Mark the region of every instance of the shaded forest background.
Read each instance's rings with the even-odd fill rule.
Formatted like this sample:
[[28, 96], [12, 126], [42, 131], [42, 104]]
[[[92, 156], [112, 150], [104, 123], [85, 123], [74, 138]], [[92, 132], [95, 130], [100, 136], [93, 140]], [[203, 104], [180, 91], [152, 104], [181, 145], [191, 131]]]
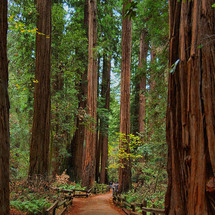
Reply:
[[[133, 182], [144, 181], [148, 183], [153, 183], [155, 177], [158, 178], [155, 187], [162, 181], [166, 179], [165, 163], [167, 150], [165, 140], [165, 119], [167, 88], [167, 70], [168, 6], [165, 1], [154, 2], [146, 1], [133, 5], [136, 7], [132, 11], [133, 24], [131, 74], [131, 133], [142, 139], [131, 153], [141, 156], [134, 158], [132, 169]], [[77, 117], [82, 125], [87, 126], [91, 120], [86, 113], [86, 107], [81, 107], [79, 102], [86, 101], [86, 93], [81, 95], [81, 84], [85, 84], [83, 77], [87, 68], [88, 42], [86, 30], [84, 23], [84, 1], [74, 1], [66, 3], [55, 2], [52, 6], [52, 32], [51, 91], [51, 126], [50, 149], [50, 174], [54, 176], [61, 173], [66, 169], [72, 180], [79, 176], [74, 175], [71, 162], [73, 155], [73, 141], [77, 127]], [[9, 68], [10, 73], [9, 90], [11, 103], [10, 120], [11, 142], [11, 176], [15, 178], [27, 177], [29, 166], [29, 145], [32, 130], [34, 87], [38, 84], [35, 78], [35, 49], [36, 21], [36, 9], [33, 1], [10, 1], [9, 8], [8, 57], [10, 61]], [[118, 181], [119, 156], [118, 151], [119, 140], [120, 100], [121, 30], [122, 15], [121, 17], [122, 6], [120, 1], [109, 2], [101, 1], [98, 5], [98, 37], [97, 48], [98, 75], [97, 142], [102, 133], [108, 132], [109, 140], [108, 177], [107, 181]], [[104, 94], [101, 89], [104, 85], [104, 71], [107, 63], [110, 64], [111, 69], [110, 84], [110, 108], [106, 109]], [[139, 131], [138, 122], [139, 98], [142, 93], [145, 97], [145, 106], [144, 133]], [[141, 60], [142, 66], [139, 66], [140, 39], [147, 44], [146, 51], [146, 60]], [[146, 76], [146, 87], [140, 91], [140, 82], [141, 76]], [[108, 122], [109, 126], [107, 132], [102, 122]], [[95, 179], [100, 182], [99, 169]], [[140, 38], [144, 31], [144, 38]], [[98, 150], [97, 156], [102, 153]]]

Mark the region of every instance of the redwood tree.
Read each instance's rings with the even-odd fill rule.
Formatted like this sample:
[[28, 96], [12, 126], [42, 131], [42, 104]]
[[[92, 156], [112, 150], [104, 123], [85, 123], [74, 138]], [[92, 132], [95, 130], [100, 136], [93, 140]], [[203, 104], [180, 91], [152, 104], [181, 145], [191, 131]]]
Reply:
[[5, 215], [10, 214], [9, 209], [9, 152], [10, 148], [9, 137], [9, 108], [8, 85], [8, 72], [7, 49], [7, 30], [8, 26], [7, 21], [7, 0], [2, 0], [0, 6], [0, 120], [0, 176], [0, 214]]
[[[72, 179], [76, 181], [80, 181], [82, 177], [82, 166], [83, 152], [83, 148], [85, 136], [85, 127], [83, 121], [83, 116], [85, 112], [86, 104], [86, 100], [85, 98], [87, 94], [87, 65], [85, 70], [81, 75], [81, 80], [77, 87], [78, 87], [78, 98], [79, 102], [78, 106], [79, 110], [79, 114], [76, 119], [76, 126], [77, 128], [71, 142], [71, 160], [70, 164], [71, 170], [71, 175]], [[88, 39], [88, 33], [87, 35], [88, 29], [88, 0], [85, 0], [84, 9], [84, 22], [83, 24], [86, 31], [86, 36]], [[80, 55], [80, 60], [83, 60], [87, 62], [86, 55], [85, 57], [83, 53], [80, 53], [77, 49], [77, 53], [79, 57]]]
[[168, 154], [168, 190], [166, 196], [166, 214], [183, 215], [208, 215], [215, 214], [215, 147], [214, 143], [215, 137], [215, 46], [214, 38], [215, 32], [215, 10], [212, 8], [213, 0], [203, 0], [185, 1], [169, 0], [170, 46], [169, 66], [172, 68], [169, 75], [169, 84], [167, 116], [167, 130]]
[[85, 139], [86, 145], [84, 151], [82, 175], [82, 186], [86, 186], [88, 187], [92, 186], [95, 180], [95, 167], [96, 163], [95, 156], [97, 132], [96, 133], [97, 110], [97, 67], [96, 52], [95, 50], [97, 42], [97, 0], [88, 0], [88, 39], [89, 43], [88, 52], [88, 76], [87, 109], [87, 113], [89, 117], [89, 124], [86, 128]]
[[50, 111], [51, 107], [50, 96], [50, 84], [51, 62], [51, 0], [42, 0], [44, 1], [37, 0], [37, 9], [38, 15], [37, 24], [38, 32], [36, 36], [36, 61], [35, 82], [34, 105], [33, 125], [32, 132], [32, 136], [30, 148], [30, 162], [29, 175], [31, 176], [39, 174], [47, 177], [48, 172], [49, 160], [49, 151], [50, 129]]
[[[128, 155], [129, 153], [129, 139], [127, 135], [131, 134], [130, 133], [130, 88], [131, 66], [131, 44], [132, 28], [132, 24], [131, 20], [129, 16], [124, 17], [126, 13], [126, 5], [132, 0], [124, 0], [123, 3], [123, 11], [122, 16], [123, 14], [122, 25], [122, 51], [121, 74], [121, 92], [120, 115], [120, 133], [124, 135], [127, 140], [126, 142], [122, 141], [121, 141], [120, 145], [120, 149], [123, 149]], [[121, 158], [120, 162], [121, 164], [119, 168], [119, 191], [122, 192], [129, 190], [131, 183], [131, 173], [130, 158]]]
[[100, 183], [107, 183], [107, 172], [108, 152], [108, 136], [109, 118], [108, 120], [109, 115], [108, 115], [110, 104], [110, 79], [111, 63], [111, 59], [110, 55], [109, 58], [106, 53], [104, 53], [103, 58], [103, 72], [102, 77], [101, 96], [103, 104], [103, 109], [104, 107], [106, 111], [104, 115], [100, 120], [100, 126], [101, 128], [100, 133], [100, 137], [99, 141], [101, 141], [101, 166], [100, 179]]

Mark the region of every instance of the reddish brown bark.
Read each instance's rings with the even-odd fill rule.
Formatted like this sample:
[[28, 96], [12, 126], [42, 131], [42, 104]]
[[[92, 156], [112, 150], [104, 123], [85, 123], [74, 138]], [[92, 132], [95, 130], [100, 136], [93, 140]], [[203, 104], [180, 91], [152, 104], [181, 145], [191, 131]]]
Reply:
[[44, 0], [42, 1], [38, 0], [37, 3], [38, 18], [37, 23], [38, 32], [36, 38], [36, 61], [35, 82], [34, 105], [33, 125], [32, 132], [32, 136], [30, 150], [30, 159], [29, 176], [31, 176], [39, 174], [44, 176], [48, 176], [49, 151], [50, 129], [50, 110], [51, 106], [50, 97], [50, 81], [51, 59], [51, 0]]
[[9, 107], [8, 86], [8, 72], [7, 49], [7, 30], [8, 26], [7, 21], [7, 9], [8, 5], [6, 0], [2, 0], [0, 6], [0, 120], [0, 176], [0, 214], [5, 215], [9, 215], [9, 152], [10, 148], [9, 137]]
[[[62, 141], [60, 137], [62, 135], [61, 132], [61, 128], [59, 116], [59, 103], [56, 103], [55, 106], [55, 114], [52, 114], [52, 119], [54, 119], [55, 123], [52, 124], [52, 130], [54, 134], [54, 138], [53, 136], [51, 137], [50, 152], [50, 167], [52, 170], [52, 175], [55, 176], [57, 175], [55, 174], [60, 174], [60, 170], [61, 162], [59, 154], [60, 146], [61, 148], [60, 144]], [[58, 67], [59, 71], [59, 72], [56, 73], [54, 77], [53, 86], [53, 91], [52, 95], [59, 93], [63, 90], [64, 80], [63, 75], [63, 71], [61, 67], [61, 66]], [[58, 58], [58, 54], [55, 56], [54, 56], [57, 60]]]
[[146, 38], [147, 37], [147, 33], [145, 29], [141, 32], [140, 43], [139, 62], [140, 75], [139, 94], [139, 120], [138, 118], [139, 126], [139, 133], [140, 133], [144, 134], [145, 128], [145, 119], [146, 109], [145, 111], [146, 105], [146, 99], [145, 95], [146, 89], [146, 71], [143, 71], [144, 65], [146, 65], [148, 48], [148, 42]]
[[71, 175], [72, 179], [76, 181], [80, 181], [82, 176], [82, 166], [83, 152], [83, 148], [85, 133], [85, 129], [83, 121], [83, 116], [85, 113], [86, 101], [84, 98], [87, 93], [87, 79], [86, 81], [87, 75], [87, 69], [82, 75], [82, 80], [79, 87], [79, 96], [78, 94], [79, 102], [79, 114], [77, 117], [77, 122], [76, 126], [77, 128], [75, 132], [74, 136], [71, 142], [71, 164], [70, 162], [71, 170]]
[[[76, 120], [77, 120], [76, 126], [77, 128], [75, 132], [74, 136], [71, 142], [71, 158], [70, 165], [69, 165], [71, 169], [71, 178], [76, 181], [80, 181], [82, 177], [82, 169], [83, 151], [83, 147], [85, 136], [85, 127], [83, 121], [83, 117], [85, 113], [86, 104], [86, 100], [85, 98], [87, 94], [87, 68], [81, 76], [81, 81], [78, 87], [78, 91], [79, 91], [78, 95], [79, 105], [79, 113]], [[85, 0], [84, 13], [84, 27], [86, 31], [86, 36], [88, 39], [88, 15], [89, 17], [88, 8], [88, 0]], [[86, 57], [79, 54], [80, 56], [80, 60], [86, 59]], [[77, 49], [77, 53], [79, 52]]]
[[88, 3], [89, 10], [88, 29], [88, 37], [89, 43], [88, 54], [88, 81], [87, 104], [87, 112], [91, 120], [91, 121], [86, 129], [86, 135], [85, 140], [86, 144], [85, 148], [85, 152], [83, 160], [82, 185], [89, 187], [93, 185], [95, 180], [95, 165], [96, 159], [95, 161], [96, 140], [97, 134], [96, 130], [97, 112], [97, 66], [96, 53], [95, 48], [97, 44], [97, 0], [89, 0]]
[[179, 58], [180, 62], [176, 69], [169, 76], [168, 108], [167, 109], [167, 132], [168, 154], [168, 190], [166, 196], [166, 214], [183, 215], [210, 215], [215, 214], [214, 188], [215, 166], [215, 149], [214, 145], [215, 135], [215, 44], [213, 39], [215, 31], [215, 11], [211, 6], [214, 0], [203, 0], [185, 1], [169, 0], [169, 9], [170, 16], [169, 20], [170, 26], [170, 59], [169, 64], [170, 68]]
[[100, 129], [101, 137], [101, 168], [100, 179], [100, 183], [104, 183], [103, 184], [108, 182], [107, 177], [107, 172], [108, 152], [108, 127], [109, 129], [108, 121], [109, 123], [108, 115], [110, 104], [110, 81], [111, 61], [111, 57], [107, 57], [106, 53], [105, 55], [104, 53], [103, 62], [103, 66], [102, 83], [101, 96], [103, 103], [104, 101], [104, 106], [103, 106], [107, 111], [101, 120], [100, 124], [101, 130]]
[[[131, 66], [131, 44], [132, 28], [132, 24], [131, 20], [128, 15], [127, 17], [123, 18], [122, 21], [122, 52], [121, 75], [121, 92], [120, 115], [120, 133], [126, 135], [130, 135], [130, 88]], [[122, 192], [129, 190], [131, 183], [131, 173], [130, 158], [126, 159], [127, 158], [120, 159], [120, 163], [123, 164], [123, 167], [120, 166], [119, 171], [119, 191]], [[120, 147], [125, 149], [125, 152], [129, 153], [129, 144], [127, 143], [121, 142]], [[123, 0], [123, 17], [125, 14], [125, 8], [127, 4], [132, 1], [127, 1]], [[129, 141], [128, 137], [126, 136], [124, 137], [127, 138], [129, 143]]]

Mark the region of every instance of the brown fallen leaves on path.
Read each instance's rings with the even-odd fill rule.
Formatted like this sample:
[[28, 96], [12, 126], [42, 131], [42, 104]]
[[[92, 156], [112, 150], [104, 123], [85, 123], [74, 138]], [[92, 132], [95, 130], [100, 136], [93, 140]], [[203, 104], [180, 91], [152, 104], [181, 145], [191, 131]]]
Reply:
[[69, 207], [67, 212], [66, 215], [125, 215], [125, 213], [119, 208], [113, 204], [112, 199], [112, 192], [109, 192], [109, 193], [98, 195], [86, 198], [74, 198], [73, 205], [70, 207]]

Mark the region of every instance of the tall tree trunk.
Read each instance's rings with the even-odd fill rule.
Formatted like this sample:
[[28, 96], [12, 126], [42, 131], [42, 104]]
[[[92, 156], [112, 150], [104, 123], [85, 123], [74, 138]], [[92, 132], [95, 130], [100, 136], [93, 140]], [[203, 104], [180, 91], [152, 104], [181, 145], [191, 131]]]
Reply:
[[95, 157], [96, 143], [97, 131], [96, 133], [97, 110], [97, 60], [96, 53], [95, 49], [97, 44], [97, 0], [89, 0], [88, 3], [89, 8], [88, 31], [89, 49], [88, 47], [89, 52], [88, 61], [88, 81], [87, 104], [87, 113], [91, 119], [89, 124], [86, 130], [86, 135], [85, 139], [86, 143], [85, 152], [85, 156], [83, 159], [82, 185], [89, 187], [93, 185], [95, 180], [95, 168], [96, 162]]
[[[145, 124], [146, 106], [146, 99], [145, 95], [146, 89], [146, 71], [143, 71], [144, 67], [144, 66], [147, 62], [148, 43], [147, 38], [147, 33], [145, 29], [141, 32], [140, 43], [139, 62], [140, 75], [139, 98], [139, 121], [138, 119], [139, 125], [139, 133], [144, 134], [145, 130]], [[145, 66], [145, 68], [147, 67]]]
[[[52, 160], [50, 160], [50, 168], [52, 165], [52, 175], [55, 176], [56, 174], [60, 174], [59, 170], [61, 165], [59, 153], [61, 140], [60, 139], [61, 133], [61, 129], [59, 111], [59, 104], [58, 101], [55, 105], [55, 114], [52, 114], [52, 119], [55, 118], [55, 123], [53, 123], [52, 128], [52, 132], [54, 132], [54, 137], [52, 137], [52, 144], [49, 146], [53, 148], [50, 151], [50, 157], [52, 157], [54, 158], [52, 162]], [[58, 68], [58, 72], [55, 74], [53, 84], [53, 95], [57, 93], [60, 93], [63, 89], [64, 82], [63, 73], [64, 73], [61, 67], [61, 65], [59, 65]], [[58, 60], [58, 56], [53, 56], [57, 58]]]
[[[122, 52], [121, 75], [121, 92], [120, 115], [120, 133], [125, 135], [124, 139], [127, 139], [127, 142], [125, 142], [121, 141], [120, 146], [121, 149], [125, 150], [126, 154], [130, 152], [129, 147], [129, 138], [130, 137], [126, 136], [130, 134], [130, 88], [131, 66], [131, 44], [132, 28], [132, 24], [131, 20], [128, 15], [127, 17], [126, 17], [122, 19]], [[121, 165], [119, 168], [119, 191], [122, 192], [129, 190], [131, 183], [131, 173], [130, 158], [124, 158], [120, 160]], [[122, 16], [124, 17], [125, 15], [125, 8], [128, 3], [132, 1], [130, 0], [128, 1], [124, 0], [123, 3], [123, 11]]]
[[[78, 92], [79, 108], [79, 114], [77, 117], [77, 121], [76, 126], [77, 128], [71, 142], [71, 159], [70, 163], [71, 171], [71, 178], [77, 182], [81, 180], [82, 176], [82, 162], [84, 154], [83, 152], [84, 148], [85, 131], [85, 127], [83, 123], [83, 114], [85, 114], [86, 102], [85, 96], [87, 95], [87, 68], [81, 76], [81, 82], [78, 87], [79, 93]], [[86, 36], [88, 39], [88, 21], [89, 15], [88, 0], [85, 0], [84, 13], [84, 27], [86, 31]], [[84, 58], [82, 55], [82, 59]]]
[[108, 152], [108, 133], [109, 121], [109, 117], [110, 99], [110, 81], [111, 61], [111, 56], [107, 57], [107, 54], [104, 54], [103, 59], [103, 68], [102, 81], [101, 98], [103, 103], [103, 108], [105, 108], [107, 112], [105, 112], [105, 114], [101, 119], [100, 125], [101, 129], [100, 131], [101, 135], [101, 168], [100, 179], [100, 183], [107, 183], [107, 172]]
[[51, 0], [42, 0], [44, 1], [37, 0], [37, 5], [38, 17], [37, 24], [38, 32], [36, 38], [36, 62], [35, 83], [34, 106], [33, 125], [32, 132], [32, 136], [30, 150], [30, 161], [29, 176], [40, 174], [46, 177], [48, 175], [49, 153], [50, 127], [50, 112], [51, 106], [50, 95], [51, 97], [50, 91], [51, 51]]
[[71, 170], [71, 176], [73, 180], [77, 181], [77, 182], [81, 180], [82, 174], [82, 167], [83, 151], [83, 147], [85, 135], [85, 127], [83, 121], [83, 116], [85, 113], [86, 101], [84, 98], [84, 97], [87, 93], [87, 69], [82, 75], [82, 79], [80, 84], [79, 87], [79, 92], [78, 96], [79, 100], [79, 114], [77, 117], [77, 122], [76, 126], [77, 128], [75, 132], [74, 136], [71, 142], [71, 164], [70, 162]]
[[[101, 120], [98, 114], [98, 109], [97, 112], [97, 126], [96, 133], [97, 131], [96, 138], [96, 164], [95, 181], [98, 182], [99, 182], [100, 174], [100, 170], [101, 150], [101, 122], [100, 122]], [[99, 88], [100, 71], [100, 61], [101, 57], [98, 53], [98, 62], [97, 75], [98, 73], [97, 78], [97, 84], [99, 90]], [[98, 89], [97, 92], [97, 98], [99, 98], [99, 91]]]
[[[62, 161], [60, 154], [60, 150], [62, 142], [62, 131], [63, 133], [61, 124], [62, 125], [59, 112], [59, 108], [60, 106], [59, 101], [62, 97], [64, 82], [64, 72], [63, 68], [64, 66], [60, 59], [59, 52], [61, 51], [60, 48], [62, 44], [62, 38], [64, 34], [63, 32], [64, 30], [64, 26], [57, 25], [58, 20], [59, 21], [64, 24], [64, 8], [62, 3], [54, 3], [52, 6], [52, 12], [60, 15], [57, 16], [56, 19], [54, 14], [52, 26], [53, 25], [55, 26], [55, 30], [52, 34], [53, 47], [52, 50], [52, 65], [54, 62], [56, 70], [52, 71], [52, 105], [55, 109], [52, 112], [51, 119], [52, 117], [51, 124], [51, 137], [49, 163], [49, 169], [50, 169], [53, 176], [57, 175], [55, 174], [60, 174], [60, 171], [63, 165], [61, 159]], [[61, 98], [58, 97], [61, 95]]]
[[7, 9], [8, 5], [6, 0], [2, 0], [0, 6], [0, 120], [0, 176], [0, 214], [5, 215], [10, 214], [9, 209], [9, 152], [10, 148], [9, 137], [9, 108], [8, 85], [8, 72], [7, 49], [7, 30], [8, 26], [7, 19]]
[[168, 188], [166, 196], [166, 214], [183, 215], [210, 215], [215, 214], [215, 149], [214, 145], [215, 135], [215, 45], [214, 41], [215, 27], [215, 10], [212, 8], [213, 0], [203, 0], [185, 1], [169, 0], [170, 26], [170, 55], [169, 66], [176, 65], [178, 60], [180, 61], [175, 70], [169, 74], [169, 84], [167, 116], [167, 132], [168, 154]]

